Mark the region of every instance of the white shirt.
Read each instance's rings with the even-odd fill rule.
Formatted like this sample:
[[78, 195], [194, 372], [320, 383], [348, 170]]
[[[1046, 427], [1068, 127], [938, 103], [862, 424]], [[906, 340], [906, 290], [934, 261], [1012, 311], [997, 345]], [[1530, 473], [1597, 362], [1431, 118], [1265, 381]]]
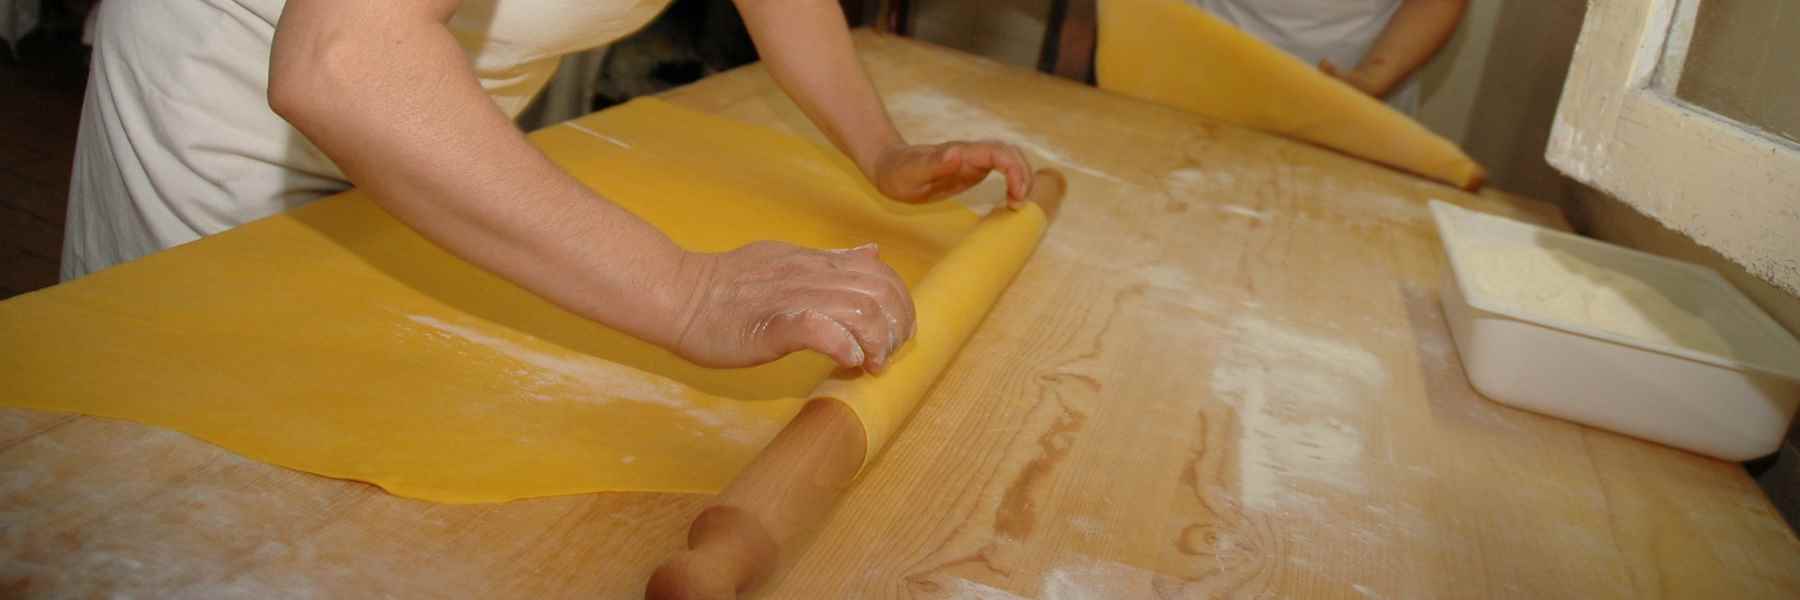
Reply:
[[[66, 280], [289, 209], [349, 187], [345, 177], [329, 159], [267, 106], [267, 83], [272, 37], [285, 0], [110, 0], [100, 3], [89, 83], [79, 131], [63, 251], [62, 277]], [[560, 56], [609, 43], [649, 22], [670, 0], [465, 0], [448, 25], [467, 53], [483, 88], [509, 117], [520, 113], [554, 73]]]
[[[1192, 4], [1208, 11], [1242, 30], [1315, 66], [1323, 59], [1328, 59], [1341, 70], [1351, 70], [1359, 64], [1401, 4], [1403, 0], [1187, 0]], [[1386, 99], [1390, 106], [1409, 114], [1417, 113], [1418, 91], [1416, 81], [1410, 79], [1396, 88]]]

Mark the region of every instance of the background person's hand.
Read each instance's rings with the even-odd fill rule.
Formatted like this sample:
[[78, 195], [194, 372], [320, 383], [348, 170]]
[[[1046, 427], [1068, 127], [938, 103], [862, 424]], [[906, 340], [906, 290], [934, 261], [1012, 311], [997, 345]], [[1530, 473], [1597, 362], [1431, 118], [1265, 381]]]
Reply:
[[745, 367], [765, 363], [799, 350], [814, 350], [830, 357], [841, 367], [879, 373], [896, 350], [914, 334], [914, 305], [901, 277], [878, 259], [878, 248], [872, 244], [852, 249], [819, 251], [784, 243], [767, 241], [753, 243], [726, 253], [692, 255], [698, 262], [687, 307], [677, 316], [681, 328], [673, 351], [700, 365], [719, 368]]
[[944, 199], [974, 186], [994, 171], [1000, 172], [1007, 180], [1008, 206], [1015, 205], [1023, 201], [1032, 187], [1032, 171], [1026, 158], [1016, 147], [1000, 142], [983, 141], [979, 142], [953, 142], [931, 145], [900, 145], [889, 148], [877, 160], [870, 178], [881, 192], [891, 198], [906, 202], [926, 202]]
[[1343, 71], [1328, 59], [1322, 59], [1317, 67], [1328, 76], [1341, 80], [1362, 92], [1379, 100], [1384, 98], [1387, 91], [1380, 88], [1380, 86], [1355, 70]]

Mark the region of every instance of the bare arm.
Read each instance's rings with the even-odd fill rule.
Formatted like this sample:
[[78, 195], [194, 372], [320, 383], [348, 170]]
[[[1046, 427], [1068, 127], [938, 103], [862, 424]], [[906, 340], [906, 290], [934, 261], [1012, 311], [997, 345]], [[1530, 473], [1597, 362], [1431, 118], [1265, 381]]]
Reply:
[[1448, 41], [1456, 30], [1467, 7], [1468, 0], [1404, 0], [1357, 67], [1347, 72], [1340, 72], [1328, 62], [1321, 64], [1321, 68], [1374, 97], [1385, 97], [1434, 56]]
[[841, 7], [836, 0], [735, 0], [763, 60], [774, 79], [835, 144], [858, 164], [861, 169], [885, 194], [900, 200], [923, 201], [945, 197], [975, 184], [993, 170], [1008, 177], [1008, 196], [1016, 201], [1025, 197], [1031, 185], [1031, 168], [1017, 148], [999, 142], [956, 142], [927, 146], [909, 146], [892, 124], [872, 84], [857, 59]]
[[[480, 88], [465, 55], [445, 25], [461, 0], [288, 0], [271, 50], [270, 105], [333, 159], [346, 175], [393, 215], [454, 254], [510, 280], [571, 311], [712, 366], [743, 366], [809, 347], [835, 357], [841, 365], [876, 368], [910, 331], [912, 314], [900, 280], [869, 252], [824, 253], [769, 243], [726, 254], [689, 254], [646, 222], [591, 192], [532, 147]], [[783, 274], [763, 289], [734, 288], [734, 280], [770, 272]]]

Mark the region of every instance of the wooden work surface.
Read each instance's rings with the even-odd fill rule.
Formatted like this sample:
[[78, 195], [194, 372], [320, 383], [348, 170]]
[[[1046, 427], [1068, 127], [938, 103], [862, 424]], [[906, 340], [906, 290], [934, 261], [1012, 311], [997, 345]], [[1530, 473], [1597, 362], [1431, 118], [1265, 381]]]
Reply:
[[[1042, 247], [903, 432], [844, 499], [824, 530], [763, 591], [766, 598], [1501, 598], [1800, 597], [1800, 544], [1739, 466], [1506, 408], [1479, 397], [1466, 382], [1437, 300], [1445, 263], [1424, 203], [1432, 198], [1562, 227], [1552, 208], [1495, 194], [1476, 197], [1330, 153], [911, 42], [861, 33], [856, 43], [903, 130], [916, 142], [956, 136], [1007, 138], [1071, 176], [1068, 200]], [[527, 597], [633, 597], [652, 568], [681, 546], [686, 526], [707, 500], [699, 495], [605, 494], [469, 506], [436, 505], [392, 497], [366, 484], [330, 480], [249, 461], [184, 435], [119, 421], [0, 410], [0, 595]], [[715, 77], [667, 96], [686, 106], [819, 137], [757, 66]], [[987, 183], [974, 198], [998, 197]]]

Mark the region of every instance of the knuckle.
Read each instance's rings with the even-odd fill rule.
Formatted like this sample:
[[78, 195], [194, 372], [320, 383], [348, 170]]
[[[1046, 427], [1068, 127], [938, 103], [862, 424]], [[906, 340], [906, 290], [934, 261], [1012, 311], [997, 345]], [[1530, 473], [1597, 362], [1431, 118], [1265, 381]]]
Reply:
[[807, 319], [804, 326], [807, 345], [816, 350], [830, 354], [846, 354], [854, 352], [861, 346], [849, 327], [825, 316], [819, 315], [815, 317]]
[[864, 298], [874, 310], [879, 310], [882, 315], [886, 317], [900, 318], [909, 312], [910, 307], [905, 295], [894, 285], [879, 282], [869, 287], [869, 295]]
[[882, 318], [887, 311], [883, 296], [889, 292], [878, 288], [870, 290], [865, 294], [852, 294], [848, 302], [854, 313], [860, 319], [874, 320]]

